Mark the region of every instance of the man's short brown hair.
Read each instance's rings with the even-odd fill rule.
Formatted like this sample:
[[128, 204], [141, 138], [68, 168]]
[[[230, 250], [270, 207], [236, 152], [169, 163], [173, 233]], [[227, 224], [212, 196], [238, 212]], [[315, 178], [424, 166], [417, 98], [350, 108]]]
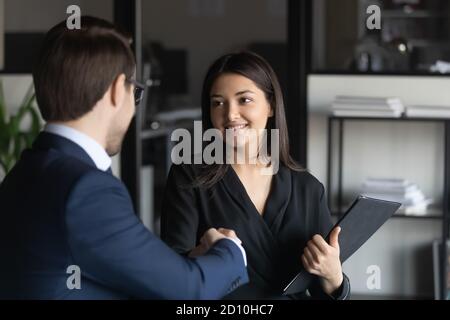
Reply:
[[110, 86], [120, 74], [125, 74], [127, 79], [131, 79], [135, 72], [136, 63], [130, 44], [132, 39], [112, 24], [102, 19], [87, 16], [81, 18], [81, 29], [69, 30], [66, 25], [66, 21], [61, 22], [50, 30], [46, 36], [40, 53], [34, 67], [33, 73], [37, 102], [43, 118], [47, 121], [64, 121], [75, 120], [92, 110], [95, 105], [104, 95]]

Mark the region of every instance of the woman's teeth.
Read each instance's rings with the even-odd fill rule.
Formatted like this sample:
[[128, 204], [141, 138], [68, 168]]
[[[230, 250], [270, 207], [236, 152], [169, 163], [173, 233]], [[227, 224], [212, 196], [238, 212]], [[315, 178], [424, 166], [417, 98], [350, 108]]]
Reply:
[[238, 130], [246, 128], [247, 126], [248, 125], [245, 124], [241, 125], [231, 126], [227, 127], [227, 129]]

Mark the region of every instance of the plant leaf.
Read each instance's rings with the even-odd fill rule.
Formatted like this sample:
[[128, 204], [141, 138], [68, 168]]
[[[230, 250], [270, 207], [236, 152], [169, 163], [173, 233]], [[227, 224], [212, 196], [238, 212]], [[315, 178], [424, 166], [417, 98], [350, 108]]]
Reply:
[[29, 87], [25, 95], [21, 104], [19, 105], [25, 107], [29, 105], [33, 101], [34, 97], [34, 87], [33, 82]]
[[14, 143], [12, 157], [13, 155], [13, 160], [14, 164], [18, 160], [23, 149], [23, 134], [20, 133], [14, 137]]
[[6, 121], [6, 115], [7, 117], [6, 110], [6, 106], [4, 97], [3, 86], [3, 82], [0, 78], [0, 129], [1, 131], [1, 127], [5, 125]]
[[[9, 172], [19, 158], [24, 149], [30, 147], [40, 131], [41, 123], [39, 115], [37, 111], [34, 107], [35, 98], [33, 83], [30, 87], [25, 95], [17, 113], [6, 119], [6, 106], [4, 102], [3, 86], [0, 79], [0, 164], [5, 173]], [[29, 113], [31, 120], [31, 124], [27, 129], [21, 130], [20, 126], [23, 120]]]
[[0, 78], [0, 104], [5, 105], [4, 93], [3, 82]]
[[3, 160], [0, 154], [0, 166], [5, 174], [7, 171], [6, 165]]
[[29, 108], [29, 112], [31, 116], [31, 128], [30, 133], [36, 136], [38, 135], [41, 129], [40, 118], [38, 113], [31, 105]]

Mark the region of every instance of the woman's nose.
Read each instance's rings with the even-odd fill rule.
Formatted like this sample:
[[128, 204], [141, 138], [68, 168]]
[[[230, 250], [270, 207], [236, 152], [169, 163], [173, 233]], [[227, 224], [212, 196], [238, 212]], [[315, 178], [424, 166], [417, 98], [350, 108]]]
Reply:
[[236, 104], [232, 102], [228, 104], [227, 111], [227, 117], [229, 121], [233, 121], [240, 118], [240, 113], [239, 106]]

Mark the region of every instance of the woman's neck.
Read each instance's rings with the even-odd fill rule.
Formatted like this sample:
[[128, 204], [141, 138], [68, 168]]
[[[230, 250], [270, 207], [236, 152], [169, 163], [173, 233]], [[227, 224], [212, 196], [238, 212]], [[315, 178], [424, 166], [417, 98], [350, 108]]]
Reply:
[[244, 163], [246, 164], [233, 164], [231, 165], [235, 172], [239, 174], [249, 174], [251, 175], [256, 174], [254, 175], [259, 174], [261, 173], [261, 169], [269, 167], [265, 164], [258, 163], [256, 164]]

